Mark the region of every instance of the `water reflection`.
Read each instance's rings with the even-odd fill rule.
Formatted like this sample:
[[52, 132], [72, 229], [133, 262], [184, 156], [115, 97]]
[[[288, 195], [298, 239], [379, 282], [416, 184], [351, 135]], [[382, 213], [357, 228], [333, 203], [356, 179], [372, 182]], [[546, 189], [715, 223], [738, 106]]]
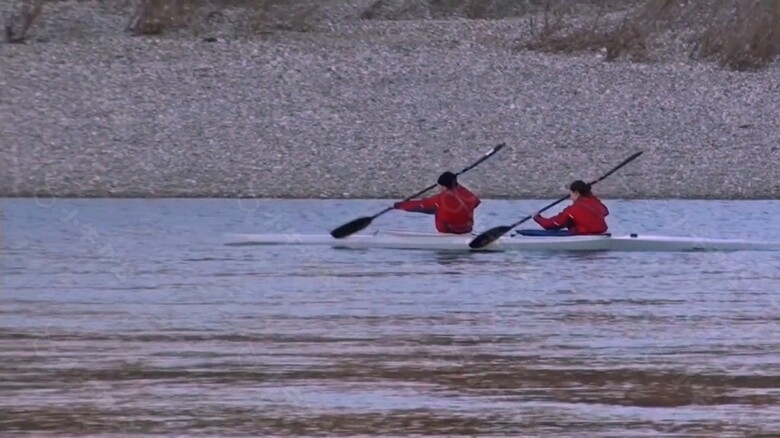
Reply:
[[[182, 210], [173, 203], [165, 210], [120, 203], [80, 203], [83, 216], [114, 231], [106, 237], [138, 270], [122, 284], [79, 243], [80, 236], [33, 210], [18, 210], [9, 215], [3, 259], [3, 305], [0, 309], [0, 414], [4, 436], [74, 435], [217, 436], [429, 435], [586, 437], [671, 436], [699, 437], [780, 436], [777, 294], [777, 255], [764, 253], [714, 254], [505, 253], [339, 249], [309, 251], [284, 247], [225, 247], [209, 240], [245, 217], [224, 218], [226, 208], [219, 202], [201, 204], [204, 222], [191, 220], [192, 205]], [[278, 208], [296, 228], [321, 228], [374, 208], [342, 202], [303, 218], [299, 204], [280, 204]], [[716, 229], [709, 207], [690, 211], [690, 218]], [[132, 217], [142, 217], [148, 234], [133, 233]], [[629, 203], [623, 216], [632, 223]], [[48, 237], [40, 238], [41, 222]]]
[[467, 265], [472, 266], [475, 258], [481, 256], [482, 254], [470, 252], [458, 251], [437, 250], [433, 252], [436, 261], [439, 265], [449, 267], [455, 267]]

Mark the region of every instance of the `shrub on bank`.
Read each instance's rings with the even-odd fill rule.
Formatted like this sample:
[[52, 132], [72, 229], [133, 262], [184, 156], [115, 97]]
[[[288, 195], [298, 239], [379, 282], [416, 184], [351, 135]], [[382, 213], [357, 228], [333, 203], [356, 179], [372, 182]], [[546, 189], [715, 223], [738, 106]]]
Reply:
[[[134, 36], [155, 35], [182, 28], [191, 27], [208, 26], [219, 20], [232, 20], [224, 13], [227, 7], [242, 11], [239, 26], [247, 25], [252, 31], [262, 31], [269, 27], [298, 31], [307, 31], [305, 23], [308, 14], [319, 4], [318, 0], [99, 0], [100, 8], [107, 8], [115, 12], [130, 13], [125, 30]], [[6, 15], [4, 23], [5, 40], [9, 43], [22, 43], [27, 40], [29, 30], [49, 4], [63, 2], [63, 0], [7, 0], [13, 3], [11, 14]]]
[[240, 17], [241, 25], [248, 25], [246, 28], [254, 32], [261, 32], [269, 28], [297, 31], [308, 31], [307, 21], [318, 6], [318, 0], [138, 0], [138, 4], [128, 26], [128, 30], [136, 35], [146, 35], [159, 34], [165, 31], [183, 27], [197, 23], [206, 23], [226, 18], [223, 12], [226, 8], [239, 8], [245, 13]]
[[19, 0], [16, 13], [9, 14], [3, 24], [3, 32], [7, 43], [20, 43], [25, 41], [28, 32], [30, 28], [42, 11], [44, 0]]
[[764, 67], [774, 61], [780, 54], [780, 0], [697, 0], [693, 1], [667, 0], [645, 0], [633, 3], [628, 11], [610, 19], [608, 14], [614, 11], [604, 10], [579, 25], [573, 24], [570, 10], [564, 2], [549, 1], [540, 24], [533, 23], [534, 36], [531, 40], [522, 46], [528, 49], [549, 52], [605, 51], [605, 59], [611, 61], [623, 56], [634, 60], [646, 59], [659, 41], [661, 36], [666, 36], [667, 40], [675, 35], [679, 36], [678, 42], [686, 46], [691, 57], [697, 59], [715, 59], [723, 66], [736, 70], [751, 70]]
[[137, 35], [150, 35], [159, 34], [166, 30], [186, 26], [189, 22], [190, 16], [195, 9], [201, 6], [199, 0], [139, 0], [138, 5], [135, 9], [126, 29]]
[[[774, 61], [780, 53], [780, 0], [434, 0], [377, 0], [369, 3], [360, 17], [364, 19], [412, 19], [456, 17], [475, 19], [496, 19], [525, 16], [532, 30], [531, 38], [519, 46], [525, 49], [552, 52], [604, 51], [606, 61], [624, 58], [639, 60], [650, 58], [655, 50], [684, 49], [692, 58], [716, 60], [724, 66], [737, 70], [759, 69]], [[129, 5], [131, 11], [127, 29], [132, 35], [153, 35], [184, 27], [211, 26], [214, 21], [225, 20], [233, 25], [233, 19], [241, 19], [238, 34], [250, 29], [257, 32], [271, 28], [298, 31], [308, 31], [312, 15], [330, 14], [333, 9], [347, 4], [348, 0], [101, 0], [101, 5], [117, 5], [125, 11]], [[30, 28], [47, 5], [58, 0], [15, 0], [14, 12], [4, 23], [5, 40], [10, 43], [23, 43]], [[238, 16], [231, 16], [225, 8], [239, 8]]]

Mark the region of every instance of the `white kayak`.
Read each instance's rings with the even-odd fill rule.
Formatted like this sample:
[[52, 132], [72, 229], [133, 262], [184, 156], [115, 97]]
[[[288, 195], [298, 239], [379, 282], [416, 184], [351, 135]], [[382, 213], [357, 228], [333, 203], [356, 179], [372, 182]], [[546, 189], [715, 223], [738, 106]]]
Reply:
[[549, 236], [507, 235], [478, 250], [469, 248], [468, 244], [477, 234], [453, 235], [404, 231], [387, 231], [368, 234], [355, 234], [342, 239], [336, 239], [328, 234], [231, 234], [226, 245], [315, 245], [339, 248], [377, 248], [419, 250], [492, 251], [703, 251], [780, 251], [780, 242], [753, 241], [737, 239], [721, 239], [675, 236], [632, 234], [623, 235]]

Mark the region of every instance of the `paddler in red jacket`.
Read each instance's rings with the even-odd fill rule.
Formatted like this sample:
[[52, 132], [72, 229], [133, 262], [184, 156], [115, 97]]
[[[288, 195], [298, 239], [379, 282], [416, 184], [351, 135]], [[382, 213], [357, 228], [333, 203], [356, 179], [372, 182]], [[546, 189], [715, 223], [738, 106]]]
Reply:
[[573, 204], [567, 207], [559, 214], [551, 218], [544, 218], [537, 212], [532, 219], [547, 230], [556, 230], [568, 228], [569, 232], [576, 235], [605, 233], [608, 228], [605, 219], [609, 214], [609, 210], [596, 196], [591, 193], [591, 187], [583, 181], [579, 180], [570, 184], [570, 194]]
[[475, 209], [481, 204], [481, 200], [473, 193], [464, 187], [458, 184], [456, 175], [449, 171], [443, 173], [438, 180], [440, 193], [425, 199], [394, 203], [394, 208], [410, 212], [416, 212], [435, 215], [435, 227], [440, 233], [457, 234], [464, 234], [472, 232], [474, 221], [473, 214]]

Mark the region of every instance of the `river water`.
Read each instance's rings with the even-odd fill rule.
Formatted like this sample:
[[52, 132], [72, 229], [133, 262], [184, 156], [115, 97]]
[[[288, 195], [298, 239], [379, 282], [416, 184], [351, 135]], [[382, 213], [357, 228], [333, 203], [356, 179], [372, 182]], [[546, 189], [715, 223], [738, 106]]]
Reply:
[[[0, 314], [0, 436], [361, 436], [373, 435], [587, 437], [767, 437], [780, 435], [780, 254], [774, 252], [521, 254], [517, 253], [440, 253], [433, 251], [363, 250], [270, 246], [224, 246], [225, 232], [276, 232], [278, 224], [297, 233], [325, 232], [353, 218], [377, 212], [393, 201], [165, 200], [74, 200], [43, 198], [2, 200], [2, 304]], [[780, 202], [656, 201], [609, 201], [611, 231], [780, 240]], [[479, 230], [516, 220], [550, 201], [485, 201], [477, 217]], [[370, 229], [431, 230], [433, 217], [392, 211], [376, 220]]]

